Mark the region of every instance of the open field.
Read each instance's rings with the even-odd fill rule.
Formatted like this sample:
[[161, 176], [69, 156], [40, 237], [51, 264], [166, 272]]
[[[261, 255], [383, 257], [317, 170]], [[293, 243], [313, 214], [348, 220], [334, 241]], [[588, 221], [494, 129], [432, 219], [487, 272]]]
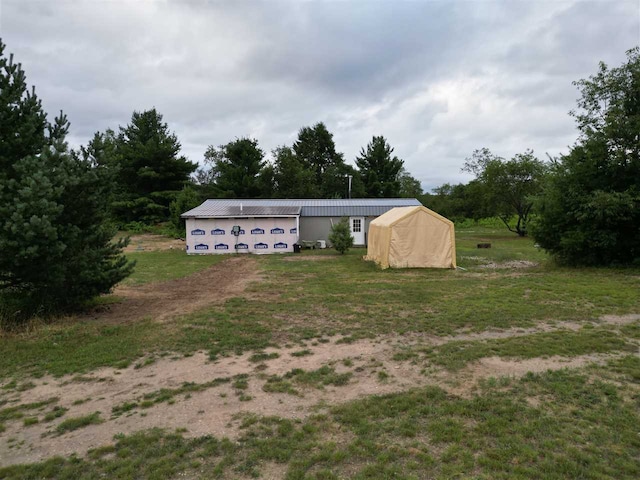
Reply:
[[[361, 260], [364, 250], [356, 249], [341, 257], [332, 251], [305, 251], [300, 255], [188, 257], [171, 243], [155, 238], [135, 239], [128, 254], [139, 262], [135, 274], [85, 314], [0, 337], [0, 478], [428, 478], [640, 478], [640, 269], [571, 269], [556, 267], [531, 242], [499, 230], [477, 227], [457, 231], [458, 270], [381, 270]], [[476, 249], [480, 241], [492, 242], [492, 249]]]

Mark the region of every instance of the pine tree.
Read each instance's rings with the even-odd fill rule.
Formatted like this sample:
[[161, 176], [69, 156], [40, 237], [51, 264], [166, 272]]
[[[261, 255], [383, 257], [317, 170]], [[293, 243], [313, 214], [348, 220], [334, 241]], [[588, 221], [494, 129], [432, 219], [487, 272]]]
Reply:
[[328, 238], [329, 241], [335, 250], [342, 254], [348, 251], [353, 245], [354, 239], [350, 232], [349, 219], [347, 218], [343, 218], [331, 227], [331, 231]]
[[264, 182], [261, 177], [266, 164], [263, 151], [259, 148], [257, 140], [248, 138], [240, 138], [218, 148], [210, 145], [205, 154], [205, 161], [213, 166], [207, 176], [209, 181], [215, 185], [216, 197], [237, 198], [258, 198], [264, 195]]
[[276, 191], [276, 196], [280, 198], [316, 198], [319, 196], [318, 187], [315, 182], [315, 176], [313, 171], [305, 167], [295, 154], [291, 148], [285, 146], [272, 151], [275, 158], [274, 167], [274, 180]]
[[[2, 123], [0, 143], [11, 147], [3, 152], [0, 176], [0, 294], [4, 307], [0, 315], [0, 323], [17, 322], [35, 314], [48, 314], [76, 308], [89, 299], [106, 292], [130, 273], [133, 267], [120, 252], [126, 241], [111, 242], [115, 232], [106, 222], [106, 191], [110, 186], [102, 169], [94, 167], [69, 150], [65, 138], [69, 125], [63, 113], [50, 126], [34, 92], [27, 93], [24, 72], [2, 56], [0, 64], [8, 67], [0, 71], [1, 94], [0, 117], [20, 119], [14, 124]], [[21, 132], [29, 132], [29, 137], [20, 138]]]
[[120, 190], [119, 199], [111, 205], [116, 218], [125, 222], [138, 221], [148, 223], [169, 220], [169, 204], [189, 180], [189, 176], [198, 166], [179, 154], [181, 146], [175, 134], [170, 132], [167, 124], [162, 121], [163, 117], [154, 109], [142, 112], [134, 112], [129, 125], [121, 127], [116, 144], [116, 152], [104, 162], [115, 168]]
[[14, 161], [27, 156], [40, 154], [45, 144], [46, 116], [42, 109], [41, 102], [35, 93], [35, 89], [28, 91], [25, 74], [20, 64], [13, 61], [13, 53], [7, 59], [4, 54], [5, 46], [0, 38], [0, 181], [0, 187], [5, 186], [8, 179], [14, 178], [15, 173], [12, 167]]
[[383, 136], [374, 136], [371, 142], [367, 145], [366, 149], [362, 149], [359, 157], [356, 158], [356, 164], [360, 170], [360, 175], [368, 197], [397, 197], [400, 195], [401, 185], [399, 175], [402, 169], [404, 162], [396, 157], [391, 156], [393, 149], [387, 142]]
[[304, 168], [314, 173], [318, 196], [326, 198], [346, 198], [348, 194], [348, 189], [344, 180], [345, 176], [351, 174], [352, 170], [344, 162], [343, 154], [336, 151], [336, 147], [333, 138], [333, 134], [329, 132], [326, 126], [321, 122], [311, 127], [303, 127], [298, 134], [298, 138], [293, 145], [293, 150], [297, 158], [302, 164]]

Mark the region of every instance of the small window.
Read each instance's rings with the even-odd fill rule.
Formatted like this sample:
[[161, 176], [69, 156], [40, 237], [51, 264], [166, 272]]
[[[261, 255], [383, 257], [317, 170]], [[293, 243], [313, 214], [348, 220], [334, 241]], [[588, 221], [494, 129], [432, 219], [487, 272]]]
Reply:
[[360, 233], [362, 230], [361, 219], [353, 219], [352, 222], [352, 232], [355, 233]]

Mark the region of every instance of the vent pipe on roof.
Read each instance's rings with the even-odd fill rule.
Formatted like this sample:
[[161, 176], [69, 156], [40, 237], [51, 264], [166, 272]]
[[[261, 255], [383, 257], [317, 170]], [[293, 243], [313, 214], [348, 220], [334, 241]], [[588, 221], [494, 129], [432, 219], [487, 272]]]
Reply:
[[240, 211], [242, 214], [243, 210], [243, 205], [244, 204], [240, 203]]

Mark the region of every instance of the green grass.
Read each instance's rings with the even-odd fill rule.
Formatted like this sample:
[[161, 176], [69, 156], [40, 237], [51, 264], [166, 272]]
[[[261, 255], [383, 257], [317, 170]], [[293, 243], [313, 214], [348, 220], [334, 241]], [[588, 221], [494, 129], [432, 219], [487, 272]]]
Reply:
[[24, 417], [23, 420], [23, 425], [26, 427], [34, 425], [39, 423], [39, 421], [38, 417]]
[[340, 386], [347, 385], [352, 376], [352, 372], [337, 373], [333, 367], [325, 365], [316, 370], [308, 371], [298, 368], [293, 369], [282, 376], [273, 375], [268, 378], [263, 390], [267, 392], [288, 393], [294, 395], [298, 395], [301, 393], [293, 386], [296, 384], [319, 389], [329, 385]]
[[494, 356], [526, 359], [539, 357], [558, 356], [564, 356], [569, 357], [594, 353], [604, 353], [622, 351], [637, 351], [639, 346], [625, 342], [624, 337], [604, 328], [590, 328], [586, 327], [578, 331], [568, 331], [564, 330], [540, 333], [511, 338], [480, 341], [453, 341], [434, 348], [424, 349], [425, 357], [431, 362], [453, 370], [464, 367], [467, 363], [481, 358]]
[[273, 375], [268, 378], [266, 382], [263, 386], [263, 391], [270, 393], [286, 393], [292, 395], [300, 395], [300, 393], [294, 386], [292, 382], [288, 380], [281, 376]]
[[342, 386], [347, 385], [352, 376], [352, 372], [337, 373], [333, 367], [326, 365], [316, 370], [308, 371], [297, 368], [293, 369], [282, 376], [276, 375], [271, 375], [263, 386], [263, 391], [271, 393], [285, 393], [293, 395], [301, 395], [300, 391], [295, 387], [301, 385], [322, 390], [327, 385]]
[[100, 366], [107, 366], [123, 368], [137, 358], [143, 356], [147, 348], [152, 348], [162, 342], [163, 334], [152, 321], [147, 319], [134, 324], [122, 325], [109, 325], [98, 322], [62, 322], [43, 326], [33, 333], [10, 335], [0, 338], [0, 350], [4, 351], [0, 359], [0, 377], [9, 375], [30, 373], [34, 375], [49, 373], [58, 376], [66, 374], [87, 372]]
[[311, 386], [317, 388], [321, 388], [328, 385], [341, 386], [347, 385], [352, 376], [352, 372], [337, 373], [334, 368], [326, 365], [316, 370], [310, 371], [306, 371], [302, 369], [296, 368], [292, 370], [284, 375], [284, 379], [291, 379], [296, 382], [307, 386]]
[[68, 408], [57, 406], [56, 405], [53, 409], [45, 414], [43, 420], [45, 422], [49, 422], [54, 420], [64, 415], [68, 410]]
[[[418, 345], [398, 349], [393, 360], [428, 363], [454, 370], [487, 356], [521, 359], [558, 355], [568, 357], [594, 353], [633, 352], [602, 365], [528, 375], [521, 379], [488, 377], [468, 398], [447, 394], [442, 388], [429, 387], [321, 408], [322, 414], [298, 420], [248, 415], [242, 419], [241, 435], [233, 441], [211, 437], [185, 438], [182, 433], [153, 430], [117, 436], [114, 443], [92, 451], [86, 457], [54, 458], [37, 464], [0, 468], [0, 478], [257, 478], [275, 464], [282, 466], [287, 479], [381, 478], [584, 479], [640, 479], [640, 407], [640, 359], [636, 354], [640, 337], [640, 320], [624, 325], [593, 325], [601, 315], [640, 313], [640, 269], [572, 269], [555, 267], [530, 241], [491, 227], [474, 226], [457, 232], [458, 262], [465, 270], [381, 270], [361, 260], [362, 248], [320, 262], [313, 256], [333, 254], [329, 251], [303, 252], [294, 263], [285, 256], [256, 256], [265, 281], [250, 287], [249, 294], [160, 325], [149, 319], [127, 325], [112, 325], [68, 319], [27, 332], [0, 337], [0, 375], [4, 388], [0, 392], [0, 432], [12, 427], [11, 423], [50, 422], [68, 413], [63, 407], [49, 407], [59, 400], [7, 407], [5, 398], [34, 386], [28, 376], [76, 374], [76, 381], [92, 380], [82, 374], [99, 367], [145, 366], [164, 351], [188, 355], [206, 349], [212, 358], [250, 351], [249, 362], [260, 363], [278, 357], [263, 351], [266, 347], [327, 342], [347, 343], [384, 334], [444, 336], [457, 333], [519, 328], [565, 321], [583, 325], [581, 329], [548, 331], [501, 339], [447, 342], [434, 348]], [[186, 275], [225, 258], [216, 256], [188, 256], [176, 251], [155, 255], [155, 251], [134, 253], [140, 260], [132, 285]], [[242, 401], [250, 400], [246, 375], [158, 390], [114, 407], [112, 416], [125, 415], [227, 383]], [[325, 366], [316, 370], [294, 369], [285, 374], [268, 376], [262, 390], [299, 396], [304, 388], [323, 388], [328, 385], [348, 387], [353, 374]], [[66, 418], [53, 431], [60, 434], [102, 420], [97, 413], [84, 417]], [[512, 268], [507, 262], [526, 261], [538, 264], [530, 268]], [[386, 382], [390, 375], [376, 364], [376, 381]], [[476, 243], [491, 242], [492, 249], [477, 250]], [[312, 353], [304, 347], [292, 356]], [[342, 365], [353, 368], [354, 361], [348, 358]]]
[[[102, 366], [122, 368], [149, 355], [170, 351], [187, 354], [207, 349], [212, 359], [222, 355], [254, 351], [253, 361], [259, 362], [264, 348], [313, 340], [324, 341], [334, 335], [343, 335], [342, 343], [378, 335], [419, 333], [450, 336], [460, 330], [480, 332], [489, 329], [532, 327], [541, 322], [571, 321], [582, 322], [597, 320], [603, 314], [640, 313], [640, 269], [576, 269], [560, 268], [548, 263], [545, 254], [534, 247], [533, 240], [482, 227], [457, 231], [459, 264], [467, 271], [404, 269], [380, 270], [371, 263], [362, 261], [363, 249], [355, 249], [346, 254], [318, 261], [311, 258], [332, 255], [330, 251], [303, 252], [294, 263], [279, 255], [255, 256], [266, 280], [249, 288], [255, 296], [231, 298], [225, 303], [159, 325], [149, 319], [126, 325], [103, 324], [99, 321], [78, 322], [70, 319], [19, 334], [0, 334], [0, 379], [50, 373], [54, 375], [81, 374]], [[184, 275], [224, 260], [223, 256], [190, 256], [176, 250], [163, 252], [137, 252], [132, 255], [140, 262], [130, 282], [137, 283]], [[480, 266], [487, 261], [499, 264], [515, 260], [528, 260], [540, 263], [538, 267], [519, 269], [487, 269]], [[479, 250], [474, 247], [480, 241], [491, 241], [492, 249]], [[466, 258], [484, 256], [486, 261]]]
[[47, 406], [58, 402], [59, 398], [57, 397], [53, 397], [43, 401], [21, 404], [6, 408], [0, 409], [0, 423], [4, 423], [11, 420], [22, 419], [25, 415], [26, 411], [40, 410]]
[[180, 387], [171, 389], [164, 388], [145, 394], [136, 400], [117, 405], [112, 408], [112, 415], [117, 416], [138, 408], [148, 408], [156, 404], [173, 402], [178, 395], [189, 395], [195, 392], [199, 392], [225, 384], [229, 383], [234, 379], [237, 381], [246, 380], [246, 375], [239, 375], [234, 377], [220, 377], [204, 383], [184, 382]]
[[223, 261], [225, 257], [221, 255], [187, 255], [184, 251], [177, 249], [172, 250], [146, 251], [127, 253], [127, 258], [136, 262], [136, 266], [132, 275], [124, 281], [124, 285], [139, 285], [148, 283], [165, 281], [188, 276]]
[[313, 353], [312, 351], [308, 349], [306, 349], [302, 350], [293, 352], [292, 351], [290, 355], [294, 357], [300, 357], [313, 355]]
[[[467, 398], [452, 396], [436, 386], [391, 395], [375, 396], [330, 408], [325, 413], [298, 420], [248, 415], [242, 419], [240, 437], [235, 441], [211, 437], [185, 438], [179, 433], [155, 429], [126, 436], [118, 434], [114, 443], [92, 451], [86, 458], [54, 458], [41, 463], [0, 468], [0, 478], [178, 478], [256, 478], [267, 472], [268, 465], [282, 465], [285, 479], [452, 478], [561, 480], [566, 478], [631, 480], [640, 477], [640, 438], [636, 429], [640, 423], [637, 390], [619, 380], [639, 376], [640, 362], [636, 356], [629, 356], [586, 371], [566, 370], [528, 375], [521, 379], [502, 382], [486, 382], [477, 395]], [[621, 369], [612, 373], [611, 366]]]
[[238, 390], [244, 390], [248, 389], [249, 384], [248, 383], [248, 374], [239, 374], [241, 375], [236, 375], [232, 384], [232, 387]]
[[262, 352], [256, 352], [249, 357], [249, 361], [253, 363], [257, 363], [272, 359], [279, 358], [279, 354], [275, 352], [270, 353]]
[[100, 416], [100, 412], [95, 412], [86, 416], [76, 417], [72, 417], [65, 420], [58, 424], [54, 431], [59, 435], [62, 435], [69, 432], [92, 425], [97, 424], [103, 423], [104, 421]]

